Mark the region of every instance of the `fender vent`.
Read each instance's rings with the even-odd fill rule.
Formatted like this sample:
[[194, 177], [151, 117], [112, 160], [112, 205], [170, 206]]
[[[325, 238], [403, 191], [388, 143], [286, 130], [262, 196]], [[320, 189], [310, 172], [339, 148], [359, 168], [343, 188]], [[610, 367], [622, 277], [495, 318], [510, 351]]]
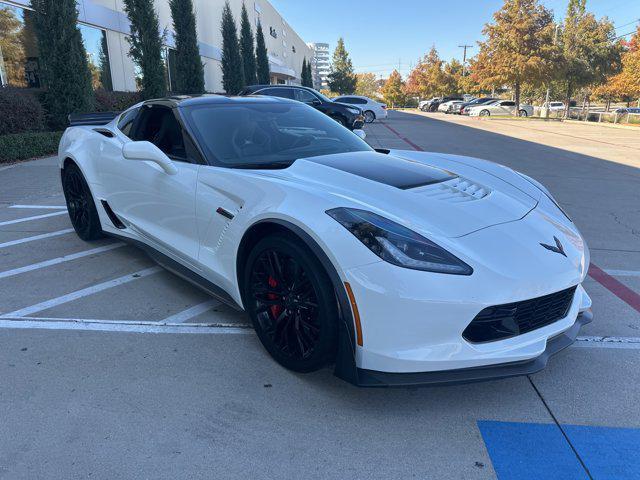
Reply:
[[119, 229], [125, 229], [126, 227], [113, 211], [109, 205], [105, 200], [101, 200], [101, 203], [103, 207], [109, 218], [115, 227]]

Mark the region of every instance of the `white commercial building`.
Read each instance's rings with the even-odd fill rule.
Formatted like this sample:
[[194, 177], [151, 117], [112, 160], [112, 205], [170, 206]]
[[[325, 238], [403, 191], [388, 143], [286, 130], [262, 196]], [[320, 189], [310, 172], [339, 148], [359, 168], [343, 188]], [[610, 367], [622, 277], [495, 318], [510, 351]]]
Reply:
[[[79, 16], [79, 25], [94, 74], [94, 85], [110, 90], [123, 91], [136, 91], [136, 76], [138, 70], [128, 55], [129, 47], [127, 36], [130, 32], [130, 23], [124, 11], [122, 0], [77, 0]], [[259, 20], [262, 26], [269, 57], [272, 83], [287, 84], [299, 84], [303, 59], [311, 60], [313, 52], [267, 0], [244, 1], [254, 30]], [[0, 32], [0, 79], [3, 84], [30, 87], [40, 87], [39, 59], [32, 24], [30, 20], [29, 0], [0, 0], [0, 15], [15, 17], [14, 25], [22, 25], [10, 31]], [[220, 28], [222, 12], [225, 0], [194, 0], [200, 53], [204, 65], [206, 90], [210, 92], [222, 92], [221, 54], [222, 40]], [[159, 18], [161, 33], [166, 31], [164, 56], [167, 63], [169, 88], [171, 90], [172, 59], [175, 45], [173, 27], [168, 0], [153, 0]], [[239, 29], [242, 0], [230, 0], [230, 5]]]
[[308, 45], [312, 52], [312, 56], [311, 61], [312, 69], [313, 85], [316, 90], [328, 89], [327, 78], [330, 72], [330, 64], [329, 43], [309, 43]]

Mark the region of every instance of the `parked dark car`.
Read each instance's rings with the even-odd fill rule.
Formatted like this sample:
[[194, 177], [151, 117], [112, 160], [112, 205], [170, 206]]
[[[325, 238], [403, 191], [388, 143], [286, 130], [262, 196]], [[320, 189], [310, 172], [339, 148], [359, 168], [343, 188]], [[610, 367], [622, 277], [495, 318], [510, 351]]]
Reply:
[[335, 102], [313, 89], [307, 87], [288, 85], [252, 85], [244, 88], [239, 94], [240, 96], [259, 95], [263, 95], [272, 96], [296, 100], [307, 104], [324, 113], [351, 130], [363, 128], [364, 122], [364, 118], [362, 110], [353, 106]]
[[465, 109], [468, 107], [486, 104], [492, 102], [499, 99], [491, 97], [483, 97], [481, 98], [477, 98], [469, 102], [462, 104], [458, 113], [461, 115], [468, 115], [468, 112], [465, 112]]
[[461, 101], [465, 99], [462, 96], [458, 95], [455, 95], [451, 96], [446, 96], [439, 99], [433, 99], [429, 105], [428, 110], [430, 112], [437, 112], [440, 104], [443, 103], [454, 100], [458, 100]]

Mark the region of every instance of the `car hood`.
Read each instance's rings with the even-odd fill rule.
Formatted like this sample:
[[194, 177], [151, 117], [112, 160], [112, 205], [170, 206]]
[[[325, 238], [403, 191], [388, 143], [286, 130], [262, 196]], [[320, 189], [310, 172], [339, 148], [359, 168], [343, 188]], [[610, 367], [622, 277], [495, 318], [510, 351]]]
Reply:
[[345, 206], [373, 211], [419, 232], [448, 237], [460, 237], [493, 225], [519, 220], [537, 206], [541, 191], [509, 169], [481, 160], [442, 154], [402, 151], [392, 151], [388, 154], [373, 152], [355, 152], [299, 159], [285, 170], [264, 172], [264, 175], [276, 176], [298, 184], [306, 190], [314, 189], [320, 195], [327, 196], [331, 206]]

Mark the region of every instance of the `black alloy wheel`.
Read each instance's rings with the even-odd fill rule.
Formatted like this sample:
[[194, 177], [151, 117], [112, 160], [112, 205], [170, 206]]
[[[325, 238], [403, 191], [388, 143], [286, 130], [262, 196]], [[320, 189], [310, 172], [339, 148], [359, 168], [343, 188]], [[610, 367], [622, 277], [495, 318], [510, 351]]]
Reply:
[[279, 234], [267, 237], [259, 242], [250, 253], [245, 270], [244, 292], [245, 304], [259, 338], [269, 353], [284, 367], [300, 372], [310, 372], [320, 368], [333, 359], [337, 338], [337, 321], [338, 315], [335, 297], [329, 278], [319, 262], [298, 240], [291, 236]]
[[69, 164], [63, 171], [62, 175], [63, 191], [65, 196], [69, 217], [76, 233], [83, 240], [88, 241], [97, 239], [104, 236], [102, 230], [98, 214], [89, 188], [79, 168], [74, 164]]

